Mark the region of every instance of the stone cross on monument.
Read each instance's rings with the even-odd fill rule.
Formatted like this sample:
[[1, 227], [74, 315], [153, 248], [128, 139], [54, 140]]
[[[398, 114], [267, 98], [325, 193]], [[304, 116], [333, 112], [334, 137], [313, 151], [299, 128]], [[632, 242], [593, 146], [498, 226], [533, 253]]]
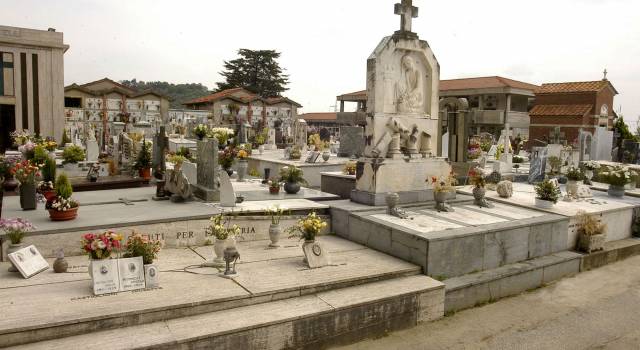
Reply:
[[400, 32], [412, 32], [412, 18], [418, 18], [418, 7], [412, 6], [412, 0], [402, 0], [401, 3], [395, 4], [394, 9], [394, 13], [401, 16], [401, 25]]

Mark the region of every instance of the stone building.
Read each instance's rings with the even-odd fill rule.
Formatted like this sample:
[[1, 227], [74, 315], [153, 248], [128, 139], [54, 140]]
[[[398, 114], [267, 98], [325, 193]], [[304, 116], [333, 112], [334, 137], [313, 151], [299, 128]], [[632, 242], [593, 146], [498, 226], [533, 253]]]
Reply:
[[322, 112], [318, 113], [305, 113], [299, 116], [300, 118], [305, 120], [309, 128], [318, 132], [319, 132], [323, 129], [326, 129], [330, 135], [337, 139], [340, 137], [340, 124], [338, 121], [337, 114], [339, 113], [333, 112]]
[[28, 130], [35, 134], [60, 140], [64, 126], [64, 54], [70, 46], [64, 44], [63, 33], [54, 31], [56, 29], [40, 30], [4, 26], [0, 26], [0, 151], [11, 145], [10, 133], [15, 130]]
[[530, 130], [530, 140], [532, 145], [544, 144], [558, 137], [570, 144], [576, 144], [581, 130], [593, 133], [598, 126], [612, 130], [613, 120], [616, 116], [612, 108], [614, 97], [618, 92], [606, 77], [602, 80], [595, 81], [556, 83], [550, 83], [544, 84], [535, 91], [535, 103], [533, 108], [530, 112], [531, 121]]
[[276, 97], [264, 98], [245, 89], [241, 88], [234, 88], [217, 92], [213, 94], [193, 99], [184, 103], [185, 108], [193, 110], [207, 110], [213, 113], [214, 124], [219, 125], [228, 125], [237, 124], [236, 118], [241, 118], [245, 120], [255, 128], [268, 127], [281, 127], [284, 129], [290, 129], [298, 115], [297, 109], [302, 107], [300, 104], [285, 97]]
[[149, 130], [144, 134], [151, 134], [160, 124], [165, 124], [168, 119], [169, 98], [161, 94], [153, 91], [137, 91], [107, 78], [80, 85], [74, 83], [64, 88], [64, 115], [66, 119], [66, 126], [72, 140], [85, 137], [89, 131], [98, 133], [96, 137], [103, 145], [103, 137], [113, 136], [118, 132], [114, 128], [114, 123], [128, 123], [138, 131]]

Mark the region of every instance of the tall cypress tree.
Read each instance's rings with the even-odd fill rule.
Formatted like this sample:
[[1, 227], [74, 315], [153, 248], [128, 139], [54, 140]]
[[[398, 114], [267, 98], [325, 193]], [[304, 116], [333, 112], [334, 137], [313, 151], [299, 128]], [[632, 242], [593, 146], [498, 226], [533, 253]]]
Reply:
[[285, 73], [276, 60], [280, 57], [280, 53], [273, 50], [258, 50], [240, 49], [238, 52], [239, 57], [233, 60], [224, 62], [224, 71], [220, 73], [226, 80], [225, 82], [216, 83], [219, 91], [231, 88], [241, 87], [246, 89], [263, 97], [269, 97], [280, 96], [280, 94], [288, 89], [286, 86], [289, 82], [289, 76]]

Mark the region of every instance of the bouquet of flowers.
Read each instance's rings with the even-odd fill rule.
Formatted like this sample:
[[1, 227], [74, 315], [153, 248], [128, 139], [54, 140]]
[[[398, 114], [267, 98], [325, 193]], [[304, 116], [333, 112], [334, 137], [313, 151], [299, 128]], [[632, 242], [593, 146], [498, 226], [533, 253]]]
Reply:
[[482, 150], [480, 146], [480, 142], [476, 139], [473, 139], [469, 141], [469, 142], [467, 154], [469, 159], [471, 160], [479, 158], [482, 154]]
[[356, 165], [357, 163], [353, 161], [349, 161], [345, 163], [344, 168], [343, 170], [345, 174], [350, 175], [355, 175], [356, 173]]
[[54, 190], [54, 186], [52, 181], [40, 181], [39, 183], [38, 181], [37, 190], [41, 193], [43, 193], [47, 191], [51, 191]]
[[6, 234], [12, 244], [17, 244], [21, 243], [25, 233], [32, 230], [37, 227], [32, 224], [27, 220], [20, 218], [16, 218], [14, 219], [0, 219], [0, 227]]
[[594, 171], [599, 169], [600, 168], [600, 164], [595, 161], [589, 160], [591, 161], [587, 161], [583, 162], [583, 165], [586, 170], [589, 170]]
[[246, 160], [247, 156], [248, 158], [248, 153], [244, 149], [240, 149], [237, 153], [237, 158], [240, 160]]
[[35, 151], [36, 144], [29, 140], [26, 141], [26, 142], [18, 147], [19, 152], [23, 154], [25, 159], [29, 160], [34, 157], [33, 156]]
[[268, 215], [271, 217], [271, 222], [274, 226], [279, 224], [282, 217], [285, 213], [285, 210], [281, 208], [278, 206], [273, 206], [275, 207], [271, 207], [267, 208], [266, 213]]
[[599, 176], [602, 181], [614, 186], [622, 187], [631, 182], [633, 177], [638, 176], [634, 171], [630, 171], [628, 168], [620, 166], [616, 166], [607, 171], [600, 172]]
[[469, 173], [469, 182], [476, 187], [481, 188], [485, 187], [486, 181], [483, 174], [482, 170], [477, 168], [473, 168]]
[[203, 124], [198, 124], [194, 129], [193, 131], [194, 135], [200, 139], [202, 139], [208, 134], [209, 130], [208, 126], [207, 126]]
[[56, 150], [58, 145], [57, 144], [55, 140], [51, 140], [47, 139], [48, 140], [44, 140], [40, 145], [46, 149], [47, 151], [52, 152]]
[[138, 233], [134, 233], [129, 237], [125, 246], [126, 253], [122, 256], [126, 258], [133, 257], [143, 257], [143, 264], [152, 264], [153, 260], [157, 258], [158, 254], [162, 247], [162, 241], [151, 241], [147, 235], [143, 235]]
[[81, 244], [82, 244], [82, 248], [85, 254], [89, 255], [92, 260], [100, 260], [109, 258], [112, 252], [121, 248], [121, 240], [123, 239], [122, 235], [118, 234], [113, 231], [108, 230], [98, 234], [91, 233], [83, 234]]
[[30, 140], [31, 136], [29, 132], [25, 130], [21, 131], [17, 130], [13, 132], [12, 131], [11, 136], [15, 145], [18, 146], [24, 145], [26, 142]]
[[219, 151], [219, 157], [218, 161], [221, 166], [225, 169], [231, 168], [235, 159], [237, 153], [235, 149], [228, 147], [226, 147], [223, 151]]
[[446, 177], [442, 176], [441, 177], [431, 176], [431, 184], [435, 192], [450, 192], [454, 191], [454, 186], [458, 183], [454, 173], [450, 172]]
[[15, 176], [15, 177], [21, 184], [34, 183], [36, 179], [39, 175], [39, 167], [32, 165], [28, 160], [24, 160], [15, 164], [11, 170], [11, 174]]
[[313, 241], [317, 235], [321, 230], [327, 226], [327, 223], [322, 219], [314, 212], [310, 212], [304, 219], [299, 220], [296, 225], [287, 229], [287, 231], [290, 235], [289, 238], [296, 237], [309, 241]]
[[217, 128], [213, 128], [209, 129], [208, 136], [210, 137], [214, 137], [218, 139], [218, 144], [222, 146], [226, 145], [229, 138], [234, 135], [234, 131], [232, 129], [228, 128], [220, 127], [215, 127]]
[[210, 218], [210, 226], [206, 230], [208, 235], [212, 235], [218, 240], [225, 240], [239, 235], [241, 231], [237, 224], [231, 225], [231, 218], [223, 213], [215, 215]]

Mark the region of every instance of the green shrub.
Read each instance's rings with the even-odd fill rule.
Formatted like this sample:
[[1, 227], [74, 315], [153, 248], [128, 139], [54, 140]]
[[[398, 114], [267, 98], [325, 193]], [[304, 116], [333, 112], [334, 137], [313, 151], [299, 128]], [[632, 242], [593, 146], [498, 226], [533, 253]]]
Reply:
[[80, 147], [76, 145], [72, 145], [70, 146], [65, 148], [62, 155], [64, 160], [64, 163], [77, 163], [81, 161], [85, 160], [85, 154], [84, 150]]
[[546, 179], [535, 186], [536, 198], [553, 202], [555, 204], [558, 200], [561, 194], [560, 189], [553, 183], [550, 180]]
[[59, 197], [67, 199], [71, 198], [73, 191], [71, 184], [66, 174], [62, 173], [57, 178], [55, 183], [56, 195]]
[[145, 141], [143, 141], [141, 147], [141, 149], [138, 155], [138, 157], [134, 166], [135, 169], [145, 169], [151, 167], [152, 163], [151, 154], [150, 143]]
[[71, 139], [69, 137], [66, 128], [63, 132], [61, 142], [61, 146], [64, 147], [67, 143], [71, 143]]
[[34, 149], [34, 154], [32, 160], [32, 164], [36, 165], [37, 166], [42, 166], [46, 161], [49, 157], [48, 152], [43, 146], [39, 145], [36, 145]]
[[48, 182], [50, 182], [49, 181], [53, 183], [56, 179], [56, 174], [57, 168], [56, 161], [53, 159], [49, 157], [46, 158], [44, 165], [41, 170], [43, 179], [43, 181]]

